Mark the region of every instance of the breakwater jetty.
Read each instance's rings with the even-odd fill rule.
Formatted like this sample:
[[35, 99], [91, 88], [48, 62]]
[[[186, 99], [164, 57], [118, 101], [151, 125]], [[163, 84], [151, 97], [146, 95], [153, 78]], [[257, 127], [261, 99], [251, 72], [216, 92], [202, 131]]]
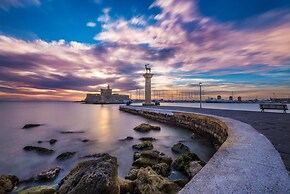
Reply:
[[199, 113], [192, 111], [193, 108], [175, 107], [152, 107], [120, 106], [120, 110], [160, 121], [185, 127], [191, 129], [194, 133], [202, 134], [214, 141], [220, 147], [204, 168], [179, 192], [182, 193], [290, 193], [290, 178], [280, 155], [267, 138], [250, 125], [244, 122], [208, 113]]

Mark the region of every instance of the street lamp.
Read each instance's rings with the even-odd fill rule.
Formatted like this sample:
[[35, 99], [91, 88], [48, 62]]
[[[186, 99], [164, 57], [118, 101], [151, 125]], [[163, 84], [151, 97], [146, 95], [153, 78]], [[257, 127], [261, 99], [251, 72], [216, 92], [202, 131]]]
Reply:
[[202, 108], [202, 102], [201, 89], [202, 83], [201, 82], [199, 83], [200, 89], [200, 108]]

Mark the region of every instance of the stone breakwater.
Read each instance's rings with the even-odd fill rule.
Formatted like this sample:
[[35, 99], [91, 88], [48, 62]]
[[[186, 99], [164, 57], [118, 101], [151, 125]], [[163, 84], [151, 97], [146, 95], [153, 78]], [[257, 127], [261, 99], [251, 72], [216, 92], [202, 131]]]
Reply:
[[212, 142], [217, 150], [223, 142], [224, 143], [228, 136], [227, 132], [228, 128], [226, 124], [222, 121], [213, 117], [201, 115], [193, 114], [194, 113], [176, 112], [156, 111], [148, 110], [144, 109], [132, 108], [128, 106], [120, 106], [119, 110], [131, 113], [137, 115], [143, 116], [150, 119], [182, 127], [189, 129], [194, 133], [207, 138]]

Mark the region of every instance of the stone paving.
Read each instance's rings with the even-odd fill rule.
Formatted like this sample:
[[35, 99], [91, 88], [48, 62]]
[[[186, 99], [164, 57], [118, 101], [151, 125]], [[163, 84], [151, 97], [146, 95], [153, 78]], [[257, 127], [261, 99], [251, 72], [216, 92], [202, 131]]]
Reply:
[[[153, 106], [151, 108], [158, 109], [163, 109], [181, 111], [200, 113], [207, 114], [215, 115], [219, 116], [226, 117], [241, 121], [249, 124], [257, 130], [268, 138], [276, 149], [280, 154], [288, 172], [290, 172], [290, 114], [280, 113], [261, 112], [245, 111], [231, 110], [209, 109], [203, 109], [188, 107], [166, 106]], [[149, 108], [151, 107], [147, 107], [145, 108]]]

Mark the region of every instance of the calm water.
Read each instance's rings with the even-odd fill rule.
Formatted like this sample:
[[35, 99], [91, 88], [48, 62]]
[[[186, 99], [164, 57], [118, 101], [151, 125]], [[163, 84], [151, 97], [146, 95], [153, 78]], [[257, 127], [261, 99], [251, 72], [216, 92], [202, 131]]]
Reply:
[[[132, 145], [140, 142], [137, 138], [148, 136], [154, 137], [159, 140], [153, 142], [154, 148], [167, 154], [174, 158], [177, 158], [171, 151], [171, 146], [175, 143], [181, 140], [195, 153], [204, 161], [208, 161], [214, 152], [209, 143], [203, 139], [190, 139], [191, 132], [187, 130], [146, 119], [142, 117], [119, 111], [117, 105], [89, 105], [67, 102], [0, 102], [0, 174], [12, 174], [16, 175], [21, 179], [27, 178], [57, 165], [63, 168], [58, 178], [49, 184], [56, 184], [75, 165], [82, 160], [78, 157], [90, 154], [101, 153], [106, 152], [118, 158], [119, 169], [119, 176], [124, 177], [131, 167], [133, 161], [132, 157], [134, 151], [131, 147]], [[51, 155], [45, 156], [32, 152], [27, 152], [23, 151], [23, 147], [28, 145], [39, 146], [54, 149], [55, 153]], [[133, 128], [143, 122], [161, 126], [161, 131], [153, 131], [146, 133], [139, 133], [134, 131]], [[78, 153], [72, 158], [61, 162], [54, 160], [61, 152], [75, 151]], [[29, 123], [40, 123], [45, 125], [39, 127], [28, 129], [22, 129], [23, 125]], [[58, 140], [54, 146], [47, 143], [38, 144], [37, 141], [51, 140], [49, 139], [54, 138]], [[85, 133], [73, 134], [61, 134], [60, 131], [85, 131]], [[134, 136], [134, 141], [117, 141], [128, 136]], [[80, 142], [83, 137], [92, 140], [88, 142]]]

